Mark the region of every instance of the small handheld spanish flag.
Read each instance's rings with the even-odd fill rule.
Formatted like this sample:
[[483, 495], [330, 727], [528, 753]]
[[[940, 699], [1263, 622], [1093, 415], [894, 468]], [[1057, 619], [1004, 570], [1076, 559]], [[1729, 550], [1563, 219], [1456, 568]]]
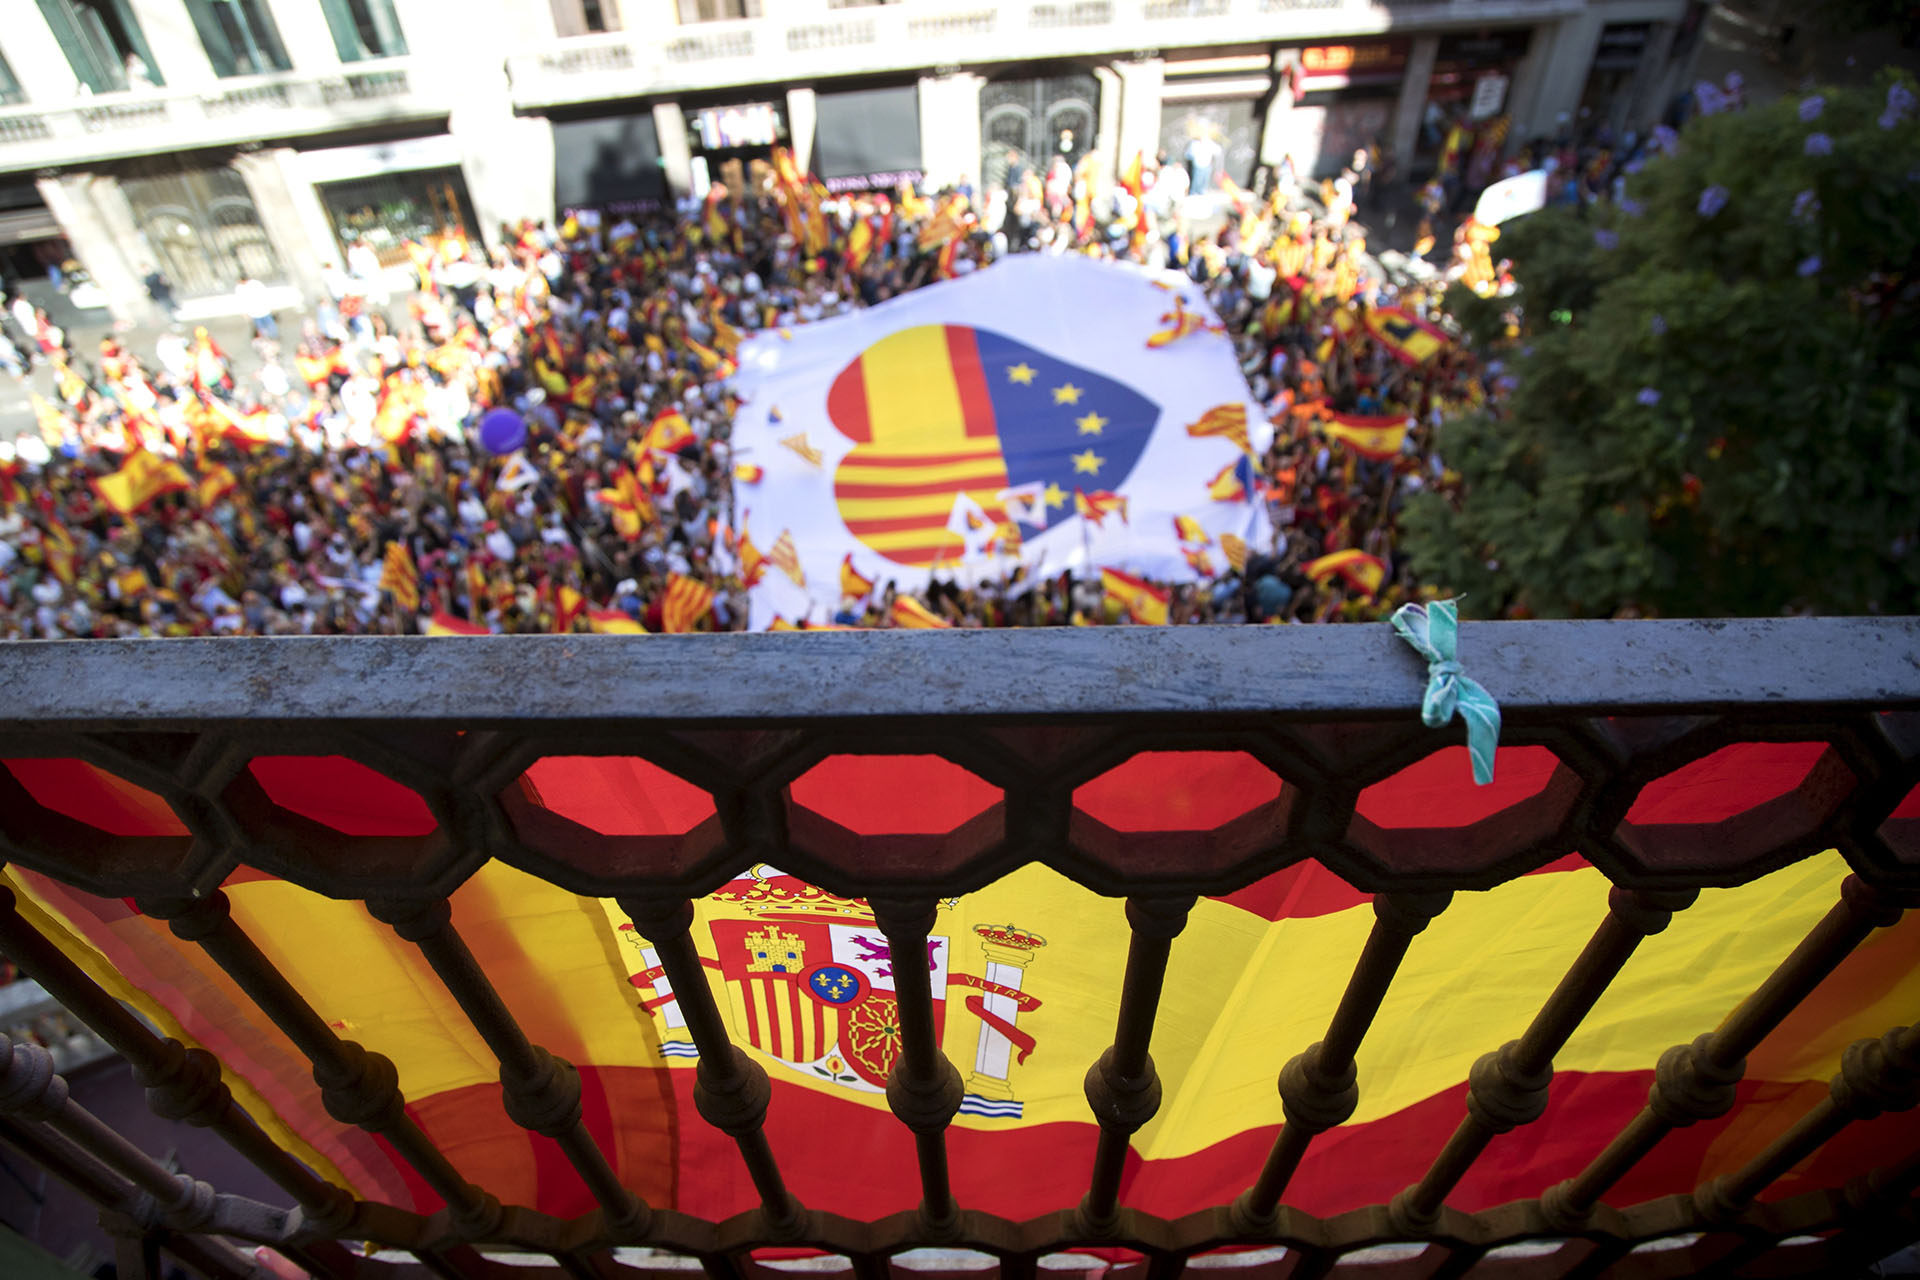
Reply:
[[863, 598], [870, 594], [874, 584], [874, 580], [861, 575], [854, 567], [850, 551], [844, 559], [840, 572], [841, 591], [843, 595], [856, 598]]
[[1113, 569], [1101, 569], [1101, 580], [1106, 599], [1117, 604], [1137, 624], [1163, 625], [1169, 623], [1170, 590], [1155, 587], [1138, 577]]
[[748, 484], [758, 484], [764, 477], [764, 468], [757, 464], [745, 462], [735, 464], [734, 470], [734, 478], [737, 483]]
[[1310, 579], [1322, 583], [1336, 575], [1352, 589], [1369, 597], [1377, 594], [1386, 576], [1387, 566], [1378, 558], [1355, 548], [1349, 548], [1322, 556], [1303, 565], [1303, 570]]
[[909, 596], [896, 597], [889, 614], [894, 627], [905, 629], [950, 629], [952, 624], [936, 615], [917, 599]]
[[1182, 514], [1172, 517], [1176, 536], [1180, 542], [1194, 544], [1200, 547], [1205, 547], [1211, 544], [1211, 537], [1194, 517]]

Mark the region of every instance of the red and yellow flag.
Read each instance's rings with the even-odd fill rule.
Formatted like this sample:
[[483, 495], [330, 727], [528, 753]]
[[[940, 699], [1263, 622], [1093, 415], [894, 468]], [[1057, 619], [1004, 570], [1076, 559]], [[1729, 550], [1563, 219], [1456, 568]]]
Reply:
[[420, 601], [419, 574], [410, 552], [404, 542], [396, 540], [388, 543], [385, 548], [382, 571], [378, 583], [379, 589], [390, 594], [401, 608], [410, 611], [418, 609]]
[[1196, 518], [1187, 515], [1176, 515], [1172, 518], [1177, 539], [1184, 543], [1191, 543], [1203, 547], [1211, 545], [1211, 538]]
[[1229, 440], [1245, 452], [1250, 450], [1247, 411], [1244, 403], [1229, 403], [1216, 406], [1208, 410], [1196, 421], [1187, 425], [1186, 433], [1193, 438], [1220, 437]]
[[1323, 420], [1318, 428], [1325, 436], [1342, 441], [1356, 452], [1371, 459], [1385, 461], [1400, 456], [1407, 429], [1407, 421], [1404, 416], [1392, 415], [1371, 416], [1340, 413], [1323, 409]]
[[740, 533], [738, 553], [741, 583], [749, 588], [757, 585], [765, 573], [767, 566], [767, 557], [752, 541], [749, 534], [744, 530]]
[[1076, 488], [1074, 496], [1076, 514], [1100, 527], [1104, 527], [1104, 520], [1108, 515], [1117, 513], [1123, 522], [1129, 522], [1129, 503], [1125, 496], [1111, 491], [1099, 490], [1089, 493]]
[[874, 585], [874, 580], [859, 573], [854, 567], [850, 551], [843, 561], [840, 572], [841, 591], [843, 595], [858, 598], [863, 598], [870, 594]]
[[693, 631], [699, 622], [709, 616], [714, 595], [713, 589], [694, 579], [673, 572], [668, 577], [662, 601], [662, 628], [669, 633], [684, 633]]
[[806, 579], [797, 554], [797, 550], [790, 531], [784, 529], [767, 553], [766, 560], [786, 575], [797, 586], [804, 587]]
[[198, 503], [203, 509], [210, 506], [237, 486], [237, 478], [232, 470], [223, 463], [215, 463], [212, 467], [203, 472], [197, 484], [196, 495]]
[[1376, 308], [1367, 315], [1367, 327], [1395, 358], [1408, 365], [1417, 365], [1434, 357], [1450, 345], [1450, 340], [1444, 331], [1400, 307]]
[[642, 624], [620, 610], [589, 607], [586, 612], [591, 630], [597, 634], [648, 634]]
[[423, 621], [422, 632], [428, 636], [466, 636], [491, 634], [487, 626], [466, 620], [441, 610], [436, 610]]
[[1169, 623], [1171, 594], [1169, 589], [1155, 586], [1142, 579], [1115, 569], [1101, 569], [1102, 587], [1107, 599], [1116, 603], [1135, 623], [1162, 625]]
[[552, 592], [553, 630], [556, 634], [570, 633], [576, 620], [586, 614], [587, 602], [582, 592], [570, 585], [558, 584]]
[[642, 443], [646, 449], [676, 453], [699, 441], [686, 417], [676, 408], [670, 407], [661, 411], [652, 421]]
[[1182, 549], [1182, 554], [1193, 571], [1202, 577], [1213, 577], [1216, 571], [1205, 547], [1188, 547]]
[[904, 629], [951, 629], [952, 623], [938, 616], [917, 598], [909, 596], [897, 596], [890, 610], [890, 618], [894, 627]]
[[736, 483], [745, 484], [758, 484], [764, 477], [764, 468], [754, 463], [741, 462], [736, 464], [733, 471], [733, 476]]
[[1317, 582], [1323, 582], [1337, 575], [1352, 589], [1370, 597], [1377, 594], [1385, 578], [1387, 567], [1379, 558], [1358, 549], [1350, 548], [1322, 556], [1303, 565], [1303, 570], [1309, 578]]
[[1241, 463], [1228, 463], [1208, 481], [1207, 488], [1209, 497], [1216, 501], [1244, 501], [1248, 495], [1240, 474]]
[[1230, 533], [1222, 533], [1219, 539], [1220, 549], [1230, 568], [1236, 573], [1244, 573], [1248, 556], [1248, 545], [1244, 538]]
[[179, 464], [143, 449], [133, 453], [118, 470], [108, 475], [92, 479], [92, 486], [103, 503], [122, 516], [132, 515], [164, 494], [191, 490], [195, 487], [191, 478]]

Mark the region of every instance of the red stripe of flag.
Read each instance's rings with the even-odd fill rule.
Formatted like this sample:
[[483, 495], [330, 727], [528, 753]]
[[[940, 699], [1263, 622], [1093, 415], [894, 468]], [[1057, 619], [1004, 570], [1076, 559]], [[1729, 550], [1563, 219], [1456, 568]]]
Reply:
[[900, 498], [957, 493], [962, 490], [1006, 488], [1007, 478], [1004, 468], [997, 468], [993, 471], [987, 472], [976, 478], [943, 480], [904, 484], [879, 484], [867, 482], [837, 484], [835, 491], [836, 498], [843, 500], [857, 498]]
[[945, 331], [950, 363], [954, 376], [967, 436], [971, 438], [993, 438], [996, 434], [995, 417], [990, 393], [987, 386], [977, 347], [977, 339], [972, 329], [965, 326], [947, 325]]

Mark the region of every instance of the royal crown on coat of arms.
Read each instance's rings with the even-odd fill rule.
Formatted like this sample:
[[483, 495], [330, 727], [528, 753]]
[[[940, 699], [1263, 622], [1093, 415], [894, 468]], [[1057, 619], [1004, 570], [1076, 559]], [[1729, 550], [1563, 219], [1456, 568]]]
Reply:
[[874, 912], [865, 900], [842, 897], [790, 878], [782, 877], [783, 883], [776, 884], [771, 880], [734, 881], [711, 895], [711, 901], [719, 906], [736, 910], [757, 919], [776, 919], [784, 917], [837, 918], [868, 925], [874, 924]]

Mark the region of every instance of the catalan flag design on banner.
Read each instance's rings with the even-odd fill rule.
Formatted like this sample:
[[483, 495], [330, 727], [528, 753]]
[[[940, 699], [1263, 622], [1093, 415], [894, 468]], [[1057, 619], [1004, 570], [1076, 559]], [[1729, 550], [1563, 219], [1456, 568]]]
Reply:
[[410, 611], [417, 609], [420, 603], [419, 584], [419, 572], [405, 543], [397, 540], [386, 544], [382, 569], [378, 584], [380, 590], [389, 593], [401, 608]]
[[[733, 446], [765, 469], [751, 503], [764, 536], [790, 529], [806, 586], [771, 574], [749, 593], [750, 627], [831, 614], [841, 599], [839, 571], [850, 553], [863, 574], [906, 595], [921, 594], [935, 573], [972, 587], [1019, 572], [1034, 578], [1110, 565], [1160, 582], [1197, 580], [1175, 531], [1174, 516], [1187, 515], [1211, 538], [1227, 530], [1263, 541], [1265, 514], [1245, 485], [1238, 494], [1213, 495], [1208, 484], [1228, 459], [1217, 435], [1245, 451], [1271, 428], [1250, 413], [1250, 392], [1229, 344], [1194, 339], [1143, 352], [1141, 342], [1188, 284], [1178, 277], [1079, 257], [1015, 255], [969, 275], [793, 331], [790, 340], [763, 333], [743, 338], [735, 384], [747, 407], [735, 419]], [[1184, 305], [1204, 326], [1218, 322], [1201, 296]]]

